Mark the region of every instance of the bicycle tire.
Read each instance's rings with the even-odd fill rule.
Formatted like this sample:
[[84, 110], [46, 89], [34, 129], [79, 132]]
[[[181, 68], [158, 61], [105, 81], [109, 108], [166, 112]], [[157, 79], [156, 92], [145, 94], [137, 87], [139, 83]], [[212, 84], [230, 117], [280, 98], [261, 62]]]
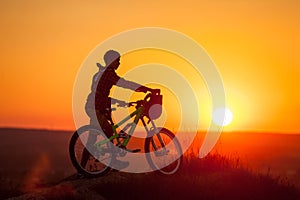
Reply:
[[[110, 163], [113, 155], [112, 151], [108, 151], [112, 149], [112, 143], [110, 142], [105, 143], [102, 147], [103, 151], [95, 148], [93, 144], [88, 146], [87, 141], [91, 133], [96, 139], [95, 143], [101, 140], [107, 139], [106, 135], [96, 127], [89, 125], [87, 125], [80, 128], [74, 132], [70, 140], [69, 147], [69, 155], [73, 165], [79, 173], [87, 177], [97, 177], [105, 175], [106, 173], [110, 171]], [[107, 151], [104, 151], [105, 148]], [[84, 134], [88, 134], [87, 136]]]
[[[160, 131], [157, 133], [151, 132], [152, 136], [147, 138], [145, 141], [145, 148], [146, 158], [151, 168], [161, 174], [164, 174], [169, 175], [173, 174], [179, 170], [182, 163], [182, 149], [180, 144], [178, 140], [173, 133], [169, 130], [165, 128], [156, 128]], [[164, 142], [163, 146], [160, 141], [158, 139], [158, 135], [160, 135]], [[154, 145], [155, 147], [156, 145], [156, 151], [155, 149]]]

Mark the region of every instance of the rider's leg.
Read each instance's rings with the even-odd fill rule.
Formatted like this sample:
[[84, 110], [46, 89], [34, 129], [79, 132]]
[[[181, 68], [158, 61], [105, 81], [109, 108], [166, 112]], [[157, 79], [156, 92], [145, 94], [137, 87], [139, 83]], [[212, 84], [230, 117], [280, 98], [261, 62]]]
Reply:
[[[97, 115], [98, 119], [102, 129], [108, 138], [112, 136], [113, 136], [114, 132], [113, 132], [111, 116], [110, 113], [105, 113], [107, 114], [101, 114]], [[116, 156], [118, 155], [114, 154], [111, 161], [111, 167], [115, 169], [120, 170], [125, 168], [129, 166], [129, 162], [127, 161], [122, 161], [117, 159]], [[116, 147], [114, 148], [120, 148], [118, 147], [114, 146]]]
[[[91, 155], [95, 152], [94, 145], [97, 139], [97, 133], [93, 133], [91, 129], [88, 134], [87, 143], [86, 141], [85, 147], [82, 153], [81, 164], [82, 167], [85, 167], [87, 163], [90, 158]], [[90, 118], [90, 125], [97, 126], [99, 126], [99, 124], [94, 110], [92, 109], [87, 109], [86, 107], [86, 112]]]
[[112, 125], [110, 121], [110, 119], [111, 117], [109, 113], [97, 113], [97, 115], [98, 121], [103, 132], [106, 134], [107, 138], [110, 138], [113, 134], [113, 130]]

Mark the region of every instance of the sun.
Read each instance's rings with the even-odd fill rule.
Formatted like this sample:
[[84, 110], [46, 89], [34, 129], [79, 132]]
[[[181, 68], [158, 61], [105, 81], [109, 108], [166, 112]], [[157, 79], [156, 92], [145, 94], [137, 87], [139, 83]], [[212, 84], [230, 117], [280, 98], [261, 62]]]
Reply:
[[229, 108], [223, 107], [219, 108], [218, 108], [214, 110], [212, 117], [213, 122], [217, 125], [220, 126], [226, 126], [230, 124], [232, 122], [233, 118], [232, 112], [231, 112]]

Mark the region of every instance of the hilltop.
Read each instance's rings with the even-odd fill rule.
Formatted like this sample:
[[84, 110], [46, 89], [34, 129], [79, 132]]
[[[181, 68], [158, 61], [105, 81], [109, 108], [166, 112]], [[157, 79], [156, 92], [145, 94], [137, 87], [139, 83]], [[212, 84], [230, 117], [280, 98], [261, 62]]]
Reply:
[[[243, 160], [237, 155], [232, 156], [228, 153], [234, 144], [239, 146], [233, 147], [239, 150], [247, 149], [249, 153], [253, 153], [252, 161], [262, 158], [265, 163], [267, 157], [260, 157], [262, 148], [264, 155], [267, 151], [275, 153], [272, 158], [280, 161], [284, 169], [298, 169], [299, 159], [298, 151], [299, 137], [295, 136], [275, 135], [277, 137], [254, 134], [250, 138], [249, 134], [230, 135], [230, 137], [225, 134], [220, 138], [219, 153], [213, 153], [201, 160], [197, 156], [198, 148], [196, 144], [184, 156], [183, 169], [173, 176], [160, 176], [155, 173], [133, 174], [112, 171], [103, 177], [91, 179], [78, 178], [70, 161], [68, 153], [68, 145], [72, 132], [68, 131], [37, 130], [23, 129], [0, 129], [0, 160], [0, 199], [12, 197], [16, 199], [112, 199], [183, 199], [191, 198], [196, 199], [252, 199], [300, 199], [299, 190], [286, 176], [279, 176], [271, 171], [262, 172]], [[289, 141], [293, 141], [296, 145], [288, 147]], [[233, 139], [240, 137], [238, 145]], [[288, 153], [281, 150], [286, 149]], [[256, 152], [251, 150], [256, 148]]]
[[269, 174], [265, 175], [253, 172], [239, 164], [239, 160], [230, 158], [217, 154], [212, 154], [201, 160], [192, 158], [186, 159], [182, 168], [177, 174], [170, 176], [166, 176], [155, 173], [133, 174], [112, 171], [103, 177], [95, 178], [78, 178], [75, 174], [54, 185], [42, 188], [37, 188], [31, 192], [13, 199], [17, 200], [34, 199], [207, 199], [254, 200], [267, 199], [278, 200], [276, 199], [296, 200], [300, 198], [300, 192], [286, 180], [279, 177], [273, 177]]

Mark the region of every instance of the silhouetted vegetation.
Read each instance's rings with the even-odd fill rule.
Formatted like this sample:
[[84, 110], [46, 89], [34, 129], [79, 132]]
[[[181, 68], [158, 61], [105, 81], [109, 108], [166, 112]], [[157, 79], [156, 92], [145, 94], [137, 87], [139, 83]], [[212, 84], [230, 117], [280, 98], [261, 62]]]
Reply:
[[171, 176], [164, 176], [156, 173], [138, 174], [131, 174], [119, 173], [119, 177], [114, 175], [110, 180], [103, 179], [103, 182], [98, 182], [90, 189], [108, 199], [116, 199], [120, 198], [125, 199], [245, 199], [253, 200], [258, 199], [298, 199], [300, 195], [299, 191], [286, 180], [280, 177], [273, 177], [269, 174], [262, 174], [254, 172], [242, 166], [238, 158], [230, 158], [216, 153], [201, 159], [194, 157], [185, 157], [185, 162], [182, 168], [178, 173]]
[[[242, 200], [270, 199], [274, 200], [279, 199], [300, 199], [300, 191], [295, 187], [284, 177], [274, 176], [270, 173], [261, 173], [248, 167], [247, 163], [241, 162], [238, 156], [233, 156], [225, 155], [215, 152], [210, 154], [202, 159], [197, 158], [198, 147], [193, 146], [185, 153], [182, 168], [175, 174], [171, 176], [165, 176], [153, 172], [140, 174], [122, 173], [113, 170], [103, 177], [90, 179], [83, 178], [79, 178], [75, 175], [68, 177], [67, 176], [74, 173], [68, 157], [67, 152], [63, 151], [67, 144], [71, 133], [64, 134], [57, 131], [53, 136], [53, 132], [49, 131], [45, 134], [40, 135], [39, 131], [29, 131], [24, 134], [14, 134], [14, 129], [8, 134], [1, 137], [6, 140], [2, 143], [1, 151], [6, 144], [6, 148], [13, 147], [23, 147], [21, 151], [15, 150], [12, 157], [9, 156], [9, 151], [6, 152], [2, 151], [2, 159], [8, 161], [5, 163], [1, 163], [2, 168], [0, 172], [0, 199], [4, 199], [10, 197], [16, 197], [16, 199], [207, 199], [211, 200], [216, 199], [244, 199]], [[35, 180], [37, 176], [33, 176], [26, 190], [26, 177], [30, 177], [34, 171], [31, 170], [32, 166], [43, 167], [45, 163], [50, 165], [46, 168], [41, 168], [47, 171], [36, 171], [42, 173], [38, 176], [39, 180]], [[44, 152], [47, 156], [46, 157], [40, 156], [40, 152]], [[30, 164], [29, 162], [31, 158], [35, 161]], [[57, 142], [58, 134], [61, 140]], [[25, 150], [31, 149], [30, 153]], [[24, 140], [29, 137], [31, 140]], [[4, 174], [4, 171], [11, 174]]]
[[274, 200], [279, 199], [299, 199], [300, 195], [299, 190], [289, 184], [288, 180], [268, 174], [262, 174], [254, 172], [247, 168], [243, 167], [238, 158], [230, 158], [217, 153], [206, 156], [203, 160], [196, 157], [189, 157], [185, 156], [183, 167], [175, 174], [171, 176], [161, 175], [155, 172], [140, 174], [124, 173], [112, 171], [103, 177], [97, 178], [79, 178], [74, 175], [53, 186], [37, 189], [31, 193], [17, 198], [18, 199], [42, 198], [49, 199], [85, 199], [89, 198], [102, 199], [177, 199], [236, 199], [250, 200], [263, 199], [270, 199]]

